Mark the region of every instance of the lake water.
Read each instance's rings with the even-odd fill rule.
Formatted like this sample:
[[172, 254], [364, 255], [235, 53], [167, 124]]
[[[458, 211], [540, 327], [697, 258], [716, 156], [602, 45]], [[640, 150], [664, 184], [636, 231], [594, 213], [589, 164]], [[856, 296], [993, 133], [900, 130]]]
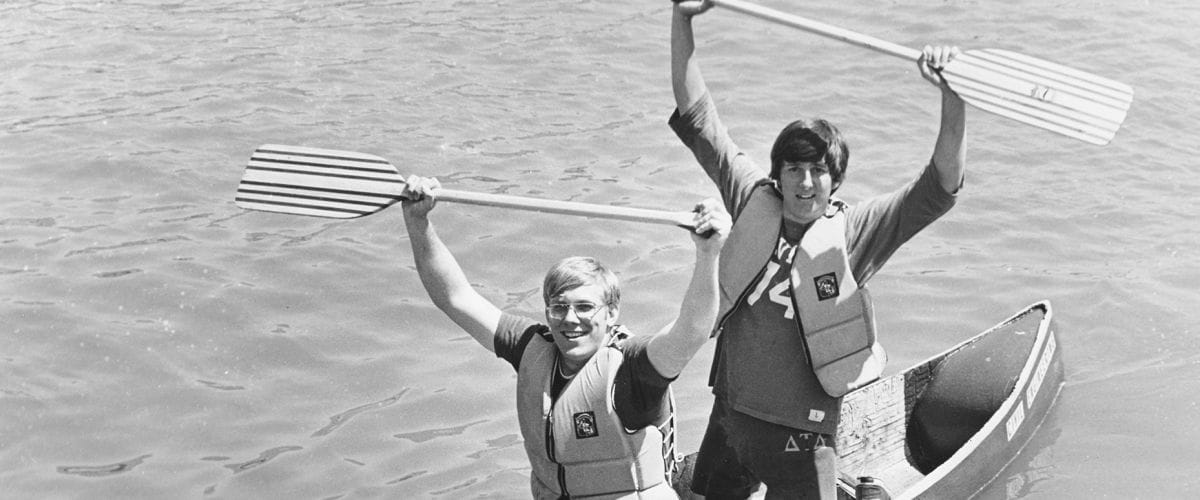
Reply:
[[[1, 3], [0, 194], [0, 497], [16, 498], [527, 498], [528, 467], [516, 422], [512, 368], [477, 346], [433, 307], [417, 280], [399, 208], [351, 222], [243, 211], [232, 200], [246, 160], [258, 144], [279, 143], [362, 151], [389, 158], [402, 172], [436, 176], [453, 189], [673, 210], [717, 193], [664, 122], [674, 106], [669, 83], [669, 2], [445, 1], [86, 2], [13, 0]], [[983, 498], [1162, 498], [1191, 496], [1200, 486], [1200, 382], [1198, 168], [1200, 8], [1188, 0], [969, 1], [855, 0], [821, 5], [765, 0], [766, 5], [915, 47], [934, 42], [1021, 52], [1129, 83], [1137, 93], [1126, 123], [1110, 146], [1096, 147], [974, 110], [970, 111], [967, 184], [955, 209], [903, 248], [871, 282], [892, 371], [899, 371], [1045, 298], [1054, 305], [1068, 381], [1054, 410], [1025, 450], [984, 493]], [[696, 21], [701, 64], [735, 139], [762, 163], [777, 130], [793, 118], [821, 116], [837, 122], [852, 143], [851, 167], [841, 195], [852, 202], [887, 191], [915, 175], [933, 148], [938, 97], [910, 63], [716, 9]], [[509, 310], [538, 316], [540, 278], [552, 261], [570, 254], [596, 255], [618, 271], [625, 289], [622, 317], [637, 331], [652, 331], [671, 319], [689, 274], [691, 243], [683, 230], [443, 203], [433, 218], [480, 292]], [[712, 398], [704, 383], [712, 353], [709, 345], [677, 383], [684, 453], [696, 450]]]

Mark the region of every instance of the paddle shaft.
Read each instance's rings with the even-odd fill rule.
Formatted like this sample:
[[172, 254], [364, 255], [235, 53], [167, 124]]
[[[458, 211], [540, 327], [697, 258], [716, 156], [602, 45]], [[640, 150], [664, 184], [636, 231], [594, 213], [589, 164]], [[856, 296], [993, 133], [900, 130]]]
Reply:
[[554, 214], [591, 217], [638, 222], [663, 224], [689, 228], [694, 228], [692, 212], [677, 212], [562, 201], [443, 189], [439, 189], [434, 192], [436, 199], [465, 204], [499, 207]]
[[799, 29], [856, 45], [900, 58], [915, 61], [919, 59], [921, 52], [917, 50], [873, 37], [794, 15], [785, 13], [740, 0], [711, 0], [712, 4], [731, 10], [769, 21]]

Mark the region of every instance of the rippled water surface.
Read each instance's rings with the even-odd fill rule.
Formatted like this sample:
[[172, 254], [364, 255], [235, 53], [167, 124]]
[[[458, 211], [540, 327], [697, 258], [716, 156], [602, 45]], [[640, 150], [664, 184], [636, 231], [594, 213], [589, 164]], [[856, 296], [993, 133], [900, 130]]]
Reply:
[[[365, 151], [388, 158], [403, 172], [437, 176], [454, 189], [674, 210], [716, 193], [664, 123], [674, 104], [668, 83], [668, 2], [441, 1], [1, 2], [0, 181], [0, 492], [12, 498], [523, 498], [529, 474], [513, 409], [514, 373], [441, 316], [419, 286], [398, 208], [350, 222], [242, 211], [231, 200], [247, 158], [263, 142]], [[1005, 47], [1133, 84], [1137, 99], [1114, 143], [1092, 146], [972, 110], [967, 185], [956, 208], [900, 251], [871, 283], [893, 371], [911, 365], [1041, 299], [1054, 303], [1068, 382], [1055, 409], [1029, 446], [985, 493], [986, 498], [1163, 498], [1188, 495], [1200, 486], [1198, 279], [1198, 106], [1200, 8], [1185, 0], [872, 2], [857, 0], [819, 5], [763, 0], [768, 5], [911, 46], [948, 42], [967, 48]], [[718, 10], [697, 21], [701, 64], [733, 135], [748, 152], [763, 161], [776, 130], [795, 117], [823, 116], [841, 125], [854, 152], [843, 196], [853, 202], [886, 191], [914, 175], [932, 150], [937, 96], [907, 62]], [[569, 254], [594, 254], [617, 269], [626, 289], [622, 318], [642, 332], [669, 322], [687, 280], [692, 246], [683, 231], [631, 223], [542, 215], [445, 203], [434, 214], [441, 233], [483, 294], [512, 311], [538, 315], [540, 277], [552, 261]], [[712, 348], [705, 348], [679, 382], [683, 452], [697, 449], [711, 399], [704, 382]]]

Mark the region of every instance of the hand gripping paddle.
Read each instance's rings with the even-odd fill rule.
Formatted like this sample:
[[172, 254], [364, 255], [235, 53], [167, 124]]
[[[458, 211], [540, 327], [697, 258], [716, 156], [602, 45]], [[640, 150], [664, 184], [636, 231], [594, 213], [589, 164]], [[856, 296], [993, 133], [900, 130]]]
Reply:
[[[332, 218], [355, 218], [376, 213], [400, 201], [406, 181], [396, 168], [383, 158], [365, 153], [269, 144], [258, 147], [248, 162], [235, 199], [238, 206], [247, 209]], [[477, 205], [492, 206], [541, 212], [673, 225], [693, 229], [693, 212], [677, 212], [549, 200], [503, 195], [440, 189], [435, 192], [438, 200]]]
[[[982, 110], [1097, 145], [1104, 145], [1110, 142], [1124, 120], [1132, 101], [1132, 88], [1125, 84], [1036, 58], [1000, 49], [966, 50], [940, 71], [948, 86], [966, 102]], [[715, 5], [780, 24], [789, 26], [905, 59], [916, 61], [922, 55], [920, 51], [868, 36], [793, 15], [783, 13], [740, 0], [711, 0]]]

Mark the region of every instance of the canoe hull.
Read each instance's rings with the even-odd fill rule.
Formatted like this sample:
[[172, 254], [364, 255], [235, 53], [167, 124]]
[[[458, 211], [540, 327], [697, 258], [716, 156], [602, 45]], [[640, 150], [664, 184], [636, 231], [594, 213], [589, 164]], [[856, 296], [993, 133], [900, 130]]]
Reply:
[[[897, 499], [928, 498], [970, 498], [993, 481], [1027, 444], [1054, 404], [1063, 384], [1063, 363], [1050, 303], [1040, 301], [992, 328], [953, 347], [944, 352], [901, 373], [885, 378], [846, 396], [842, 412], [843, 424], [838, 433], [839, 467], [842, 477], [839, 483], [840, 498], [853, 499], [853, 486], [861, 475], [878, 477]], [[1019, 370], [1006, 377], [995, 377], [996, 383], [1011, 383], [1004, 400], [980, 428], [947, 459], [926, 475], [913, 466], [913, 443], [906, 441], [908, 425], [912, 425], [913, 410], [926, 390], [954, 356], [967, 356], [970, 348], [988, 341], [989, 356], [998, 354], [995, 349], [1015, 349], [1020, 351], [1004, 354], [1020, 356]], [[967, 390], [986, 390], [995, 388], [975, 387]]]
[[[1044, 301], [1032, 305], [995, 326], [904, 371], [879, 380], [844, 396], [837, 439], [839, 477], [838, 499], [853, 500], [858, 477], [871, 476], [886, 487], [895, 499], [942, 498], [971, 498], [996, 479], [1028, 443], [1055, 403], [1063, 384], [1064, 372], [1061, 351], [1050, 304]], [[913, 453], [922, 447], [909, 427], [926, 422], [922, 406], [937, 396], [950, 400], [975, 398], [981, 393], [994, 393], [996, 402], [988, 408], [981, 423], [972, 423], [961, 444], [955, 444], [942, 462], [931, 466]], [[686, 457], [675, 480], [676, 491], [685, 496], [690, 484], [694, 453]], [[962, 376], [954, 370], [972, 370], [994, 360], [1008, 359], [999, 373], [994, 369], [984, 377]], [[946, 381], [952, 381], [950, 393], [945, 391]], [[764, 492], [761, 488], [753, 498], [760, 498]]]

